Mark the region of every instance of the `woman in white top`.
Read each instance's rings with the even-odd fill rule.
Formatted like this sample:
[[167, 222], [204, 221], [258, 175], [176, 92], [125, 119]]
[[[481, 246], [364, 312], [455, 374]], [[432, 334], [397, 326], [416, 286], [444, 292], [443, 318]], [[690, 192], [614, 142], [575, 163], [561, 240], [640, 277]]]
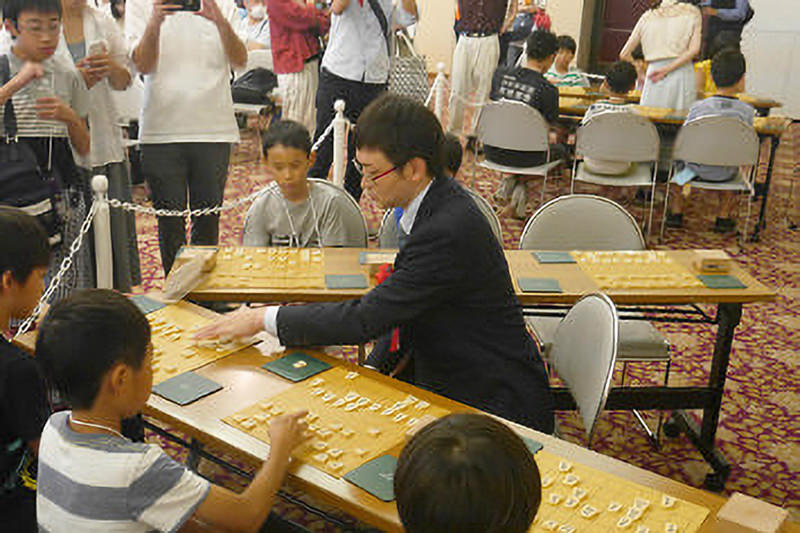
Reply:
[[[91, 138], [91, 149], [87, 166], [91, 167], [93, 175], [101, 174], [106, 175], [109, 181], [108, 197], [131, 202], [131, 185], [125, 162], [126, 156], [122, 136], [122, 130], [118, 123], [118, 114], [112, 98], [112, 90], [122, 91], [131, 84], [131, 73], [127, 66], [127, 50], [120, 30], [106, 9], [96, 8], [88, 4], [86, 0], [62, 0], [62, 20], [63, 34], [56, 54], [75, 64], [89, 89], [89, 122]], [[111, 222], [114, 277], [114, 288], [123, 292], [130, 292], [132, 285], [140, 284], [141, 278], [134, 217], [132, 213], [116, 209], [111, 209]]]
[[645, 106], [678, 109], [688, 109], [695, 100], [696, 92], [692, 60], [700, 51], [702, 35], [702, 15], [699, 8], [679, 0], [657, 0], [656, 5], [641, 16], [627, 42], [620, 53], [620, 59], [633, 63], [633, 52], [640, 43], [645, 59], [649, 64], [641, 98], [641, 105]]

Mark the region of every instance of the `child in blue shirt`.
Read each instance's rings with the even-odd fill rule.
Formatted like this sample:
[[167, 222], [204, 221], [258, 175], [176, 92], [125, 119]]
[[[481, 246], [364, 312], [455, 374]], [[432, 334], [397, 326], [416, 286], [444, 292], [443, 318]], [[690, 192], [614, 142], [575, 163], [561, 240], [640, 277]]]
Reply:
[[[711, 73], [717, 88], [716, 94], [706, 99], [695, 102], [690, 109], [686, 122], [707, 116], [733, 116], [752, 126], [755, 112], [753, 107], [739, 100], [736, 95], [744, 91], [746, 64], [744, 56], [738, 49], [725, 49], [716, 54], [712, 60]], [[694, 179], [711, 182], [725, 182], [733, 180], [739, 171], [737, 167], [702, 165], [690, 163], [673, 179], [670, 207], [666, 222], [668, 227], [681, 227], [683, 220], [683, 205], [690, 189], [684, 188], [685, 194], [679, 189], [689, 180]], [[734, 231], [736, 226], [732, 214], [735, 197], [733, 192], [724, 191], [722, 195], [720, 210], [713, 229], [716, 233], [726, 233]]]

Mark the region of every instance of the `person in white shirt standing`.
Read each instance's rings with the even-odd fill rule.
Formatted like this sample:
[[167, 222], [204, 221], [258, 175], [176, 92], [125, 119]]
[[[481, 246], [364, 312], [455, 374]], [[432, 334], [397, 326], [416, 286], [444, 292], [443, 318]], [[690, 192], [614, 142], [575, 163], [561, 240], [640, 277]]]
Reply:
[[[109, 180], [108, 197], [124, 201], [131, 201], [131, 185], [126, 164], [126, 156], [122, 139], [122, 131], [118, 124], [118, 114], [112, 92], [125, 90], [131, 84], [131, 74], [128, 68], [127, 49], [121, 32], [107, 10], [90, 6], [85, 0], [62, 0], [62, 34], [56, 54], [77, 66], [89, 90], [89, 123], [91, 139], [89, 162], [93, 175], [104, 174]], [[114, 288], [122, 292], [130, 292], [132, 287], [141, 283], [141, 277], [134, 215], [114, 208], [110, 213], [111, 219]]]
[[[243, 68], [247, 63], [247, 49], [228, 22], [236, 6], [229, 0], [202, 0], [202, 8], [196, 12], [179, 11], [180, 6], [167, 4], [165, 0], [129, 0], [126, 7], [126, 33], [131, 43], [132, 59], [138, 71], [145, 75], [145, 91], [140, 130], [144, 174], [150, 186], [155, 208], [185, 210], [188, 204], [194, 209], [218, 206], [222, 202], [232, 142], [238, 142], [239, 136], [234, 114], [229, 80], [231, 68]], [[178, 249], [185, 243], [185, 223], [183, 217], [158, 217], [159, 243], [165, 273], [169, 272]], [[204, 215], [192, 219], [191, 244], [213, 245], [218, 243], [219, 215]]]
[[[416, 21], [417, 11], [416, 0], [402, 0], [396, 11], [391, 0], [333, 0], [330, 8], [332, 15], [328, 46], [323, 57], [317, 96], [317, 119], [315, 141], [323, 134], [334, 117], [333, 104], [338, 100], [344, 100], [346, 104], [345, 115], [352, 123], [356, 122], [362, 110], [386, 89], [389, 75], [390, 60], [389, 47], [391, 30], [395, 22], [401, 26], [408, 26]], [[316, 161], [309, 173], [310, 177], [326, 179], [333, 159], [333, 140], [331, 134], [318, 149]], [[362, 194], [361, 177], [351, 160], [355, 157], [355, 142], [348, 142], [348, 164], [345, 179], [345, 188], [358, 201]]]

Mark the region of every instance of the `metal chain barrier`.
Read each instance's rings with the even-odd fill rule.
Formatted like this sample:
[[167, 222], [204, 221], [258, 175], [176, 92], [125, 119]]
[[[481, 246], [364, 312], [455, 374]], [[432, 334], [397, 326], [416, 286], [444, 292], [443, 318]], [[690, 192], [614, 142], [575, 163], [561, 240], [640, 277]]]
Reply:
[[109, 199], [108, 202], [110, 206], [137, 213], [163, 217], [196, 217], [214, 214], [218, 214], [241, 206], [254, 200], [267, 192], [269, 186], [252, 193], [248, 196], [227, 204], [223, 204], [218, 206], [205, 208], [180, 210], [158, 209], [130, 202], [124, 202], [117, 199]]
[[93, 202], [87, 215], [81, 226], [79, 233], [70, 246], [69, 253], [62, 261], [58, 271], [51, 280], [49, 285], [43, 294], [32, 313], [21, 324], [15, 335], [16, 338], [26, 333], [41, 314], [50, 298], [60, 285], [63, 277], [72, 267], [74, 257], [80, 249], [85, 235], [89, 232], [93, 220], [97, 211], [97, 203]]

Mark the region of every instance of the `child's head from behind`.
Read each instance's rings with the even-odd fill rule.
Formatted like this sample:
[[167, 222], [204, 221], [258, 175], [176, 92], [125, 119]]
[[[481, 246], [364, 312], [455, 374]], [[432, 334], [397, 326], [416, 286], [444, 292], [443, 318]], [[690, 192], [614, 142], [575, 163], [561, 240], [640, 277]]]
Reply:
[[739, 50], [728, 48], [719, 52], [712, 58], [711, 67], [711, 75], [714, 82], [718, 89], [726, 90], [736, 92], [743, 92], [745, 84], [746, 61], [743, 55]]
[[410, 533], [431, 533], [445, 531], [472, 531], [486, 533], [521, 533], [528, 530], [537, 512], [541, 499], [541, 483], [538, 469], [533, 457], [522, 440], [505, 425], [485, 415], [469, 414], [456, 414], [439, 419], [420, 430], [407, 444], [400, 455], [394, 479], [394, 487], [399, 515], [405, 529]]
[[712, 58], [721, 51], [727, 49], [731, 49], [740, 50], [740, 37], [736, 32], [728, 31], [722, 31], [715, 35], [710, 44], [708, 50], [708, 58]]
[[527, 39], [526, 44], [527, 57], [529, 62], [534, 62], [541, 70], [545, 71], [550, 68], [555, 58], [558, 48], [558, 41], [555, 35], [551, 32], [544, 30], [538, 30], [531, 33]]
[[[23, 318], [31, 313], [40, 298], [44, 288], [44, 280], [50, 260], [50, 247], [47, 234], [36, 218], [17, 208], [0, 206], [0, 298], [4, 311], [8, 312], [11, 318]], [[8, 324], [0, 324], [0, 328], [5, 328]]]
[[447, 133], [444, 140], [443, 147], [445, 168], [451, 177], [455, 178], [461, 166], [463, 158], [463, 149], [460, 140], [455, 134]]
[[52, 56], [58, 44], [61, 27], [61, 5], [60, 0], [6, 0], [3, 6], [3, 14], [5, 27], [15, 40], [12, 50], [26, 60], [40, 62]]
[[577, 48], [575, 40], [570, 35], [561, 35], [557, 37], [558, 49], [555, 59], [555, 66], [560, 71], [567, 71], [575, 56]]
[[634, 65], [626, 61], [618, 61], [612, 65], [606, 75], [605, 84], [608, 90], [611, 94], [623, 96], [626, 95], [635, 88], [637, 79], [637, 73]]
[[287, 120], [282, 120], [271, 125], [264, 136], [263, 145], [263, 154], [265, 158], [267, 170], [271, 177], [275, 179], [284, 197], [291, 202], [297, 202], [304, 201], [308, 196], [307, 172], [313, 163], [313, 157], [311, 153], [311, 140], [308, 130], [299, 123]]
[[125, 296], [110, 290], [91, 289], [77, 292], [54, 305], [48, 312], [40, 329], [36, 345], [36, 356], [50, 384], [58, 390], [73, 409], [82, 411], [101, 407], [104, 412], [118, 414], [122, 419], [141, 412], [152, 389], [152, 349], [149, 323], [141, 311]]

